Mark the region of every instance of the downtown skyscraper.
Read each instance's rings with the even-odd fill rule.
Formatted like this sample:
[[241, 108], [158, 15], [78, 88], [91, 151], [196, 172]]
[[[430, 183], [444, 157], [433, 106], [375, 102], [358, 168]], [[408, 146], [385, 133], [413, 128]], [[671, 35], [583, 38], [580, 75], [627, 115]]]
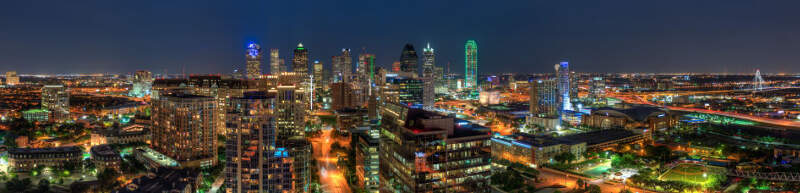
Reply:
[[479, 70], [478, 50], [477, 43], [473, 40], [468, 40], [465, 45], [465, 69], [464, 88], [465, 88], [471, 91], [477, 91], [478, 85], [478, 68]]
[[358, 58], [358, 62], [356, 70], [357, 76], [359, 80], [362, 84], [367, 82], [374, 81], [375, 67], [375, 56], [374, 54], [366, 53], [361, 53]]
[[374, 92], [373, 88], [373, 84], [375, 84], [375, 54], [363, 53], [359, 55], [358, 60], [356, 71], [357, 82], [355, 82], [356, 88], [360, 91], [358, 92], [359, 102], [362, 104], [368, 102], [369, 98], [368, 97]]
[[293, 55], [292, 68], [293, 72], [295, 72], [304, 75], [308, 75], [309, 71], [309, 54], [308, 50], [304, 47], [302, 43], [299, 43], [294, 51]]
[[405, 73], [407, 74], [411, 74], [415, 75], [418, 73], [417, 69], [418, 57], [413, 45], [411, 44], [406, 44], [403, 49], [400, 58], [400, 70]]
[[257, 79], [261, 77], [261, 68], [260, 70], [262, 55], [260, 45], [252, 42], [247, 45], [246, 54], [246, 68], [247, 78], [252, 79]]
[[276, 75], [280, 74], [282, 62], [279, 56], [279, 49], [275, 48], [271, 48], [273, 49], [270, 49], [270, 74]]
[[423, 52], [424, 60], [422, 71], [423, 83], [424, 84], [423, 89], [423, 108], [430, 109], [434, 107], [435, 90], [434, 90], [436, 78], [435, 77], [435, 56], [434, 49], [430, 47], [430, 44], [427, 44], [426, 48], [423, 48]]
[[313, 63], [312, 70], [312, 78], [313, 88], [311, 91], [312, 96], [311, 97], [312, 101], [315, 100], [319, 92], [323, 90], [324, 85], [327, 85], [326, 81], [324, 77], [324, 64], [321, 62], [317, 60], [316, 59]]
[[530, 98], [529, 103], [530, 112], [532, 116], [539, 117], [548, 117], [553, 118], [557, 116], [559, 111], [559, 99], [558, 90], [556, 84], [556, 80], [552, 79], [547, 79], [543, 80], [534, 80], [530, 82], [529, 95]]
[[350, 49], [343, 48], [340, 55], [331, 57], [333, 61], [332, 70], [333, 68], [334, 82], [350, 82], [352, 71], [352, 57]]

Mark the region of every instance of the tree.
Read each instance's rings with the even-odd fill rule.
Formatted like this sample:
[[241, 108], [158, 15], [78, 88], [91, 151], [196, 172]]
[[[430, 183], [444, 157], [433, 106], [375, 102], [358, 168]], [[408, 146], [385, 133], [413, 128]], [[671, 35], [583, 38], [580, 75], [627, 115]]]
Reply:
[[668, 147], [664, 146], [654, 146], [648, 145], [645, 149], [646, 152], [648, 156], [660, 162], [660, 163], [664, 163], [668, 162], [672, 160], [672, 155], [671, 157], [672, 152]]
[[576, 183], [579, 188], [580, 189], [584, 189], [586, 184], [584, 180], [582, 179], [578, 179], [576, 182]]
[[621, 156], [617, 155], [613, 155], [611, 161], [611, 166], [615, 168], [631, 168], [636, 166], [636, 161], [635, 157], [631, 154], [624, 154]]
[[100, 188], [103, 190], [111, 191], [114, 187], [118, 186], [120, 183], [117, 179], [120, 175], [116, 170], [112, 169], [106, 169], [96, 175], [98, 180], [99, 180], [100, 184]]
[[41, 179], [37, 185], [37, 187], [36, 192], [41, 193], [47, 193], [51, 192], [50, 187], [50, 183], [49, 181], [45, 179]]
[[601, 193], [601, 188], [597, 185], [593, 184], [588, 186], [587, 191], [589, 193]]
[[6, 183], [6, 192], [24, 192], [28, 190], [28, 188], [30, 188], [32, 183], [30, 179], [26, 178], [21, 180], [19, 178], [15, 177], [7, 182]]
[[564, 164], [569, 163], [575, 160], [576, 158], [577, 157], [573, 154], [569, 152], [563, 152], [555, 156], [554, 157], [553, 159], [558, 162]]

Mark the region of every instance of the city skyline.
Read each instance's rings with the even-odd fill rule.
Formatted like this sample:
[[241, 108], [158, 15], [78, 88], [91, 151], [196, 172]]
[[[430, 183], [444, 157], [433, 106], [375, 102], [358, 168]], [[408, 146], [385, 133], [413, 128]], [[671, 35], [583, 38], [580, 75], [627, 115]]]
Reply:
[[[1, 35], [0, 71], [17, 71], [21, 74], [90, 72], [95, 73], [129, 73], [139, 70], [175, 73], [229, 73], [236, 69], [245, 71], [245, 61], [240, 54], [250, 40], [266, 49], [292, 50], [301, 41], [311, 50], [309, 61], [319, 60], [330, 65], [329, 58], [343, 48], [354, 49], [354, 56], [363, 50], [376, 55], [376, 65], [386, 68], [399, 59], [397, 55], [398, 48], [407, 43], [423, 45], [429, 42], [437, 49], [438, 65], [463, 63], [461, 46], [465, 40], [473, 39], [480, 43], [482, 64], [495, 66], [481, 71], [488, 73], [515, 72], [536, 73], [549, 72], [551, 66], [561, 58], [569, 58], [576, 72], [753, 72], [756, 67], [767, 73], [800, 73], [800, 65], [795, 65], [798, 38], [789, 33], [800, 26], [791, 20], [800, 14], [791, 10], [798, 2], [757, 2], [741, 1], [722, 4], [686, 1], [654, 4], [643, 2], [575, 2], [571, 4], [559, 2], [514, 2], [502, 5], [473, 1], [452, 4], [445, 2], [420, 3], [364, 2], [345, 2], [340, 5], [329, 2], [236, 2], [222, 4], [199, 2], [191, 5], [181, 2], [160, 2], [154, 6], [131, 5], [122, 2], [77, 4], [52, 2], [15, 2], [0, 9], [7, 16], [0, 20], [0, 26], [7, 30]], [[399, 28], [391, 25], [409, 20], [419, 24], [406, 28]], [[23, 11], [34, 7], [41, 10], [36, 15]], [[376, 26], [370, 29], [358, 28], [366, 22]], [[291, 52], [281, 52], [280, 58], [290, 59]], [[407, 9], [417, 13], [407, 17], [401, 17]], [[310, 10], [307, 14], [293, 13], [297, 9]], [[453, 66], [452, 71], [463, 71], [462, 66]]]
[[800, 31], [798, 2], [728, 0], [724, 2], [678, 0], [666, 2], [618, 1], [361, 1], [228, 1], [224, 2], [175, 0], [163, 2], [96, 1], [92, 2], [13, 2], [0, 8], [0, 192], [220, 193], [440, 193], [515, 193], [798, 192], [800, 188], [800, 93], [799, 37], [791, 32]]

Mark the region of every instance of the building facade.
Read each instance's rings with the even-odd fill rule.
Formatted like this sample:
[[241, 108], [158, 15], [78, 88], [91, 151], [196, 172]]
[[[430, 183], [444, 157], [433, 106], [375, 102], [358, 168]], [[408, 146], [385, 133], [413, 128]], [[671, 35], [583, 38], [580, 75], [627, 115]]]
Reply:
[[340, 82], [338, 83], [334, 83], [330, 84], [331, 89], [332, 103], [331, 110], [338, 110], [348, 108], [353, 108], [358, 106], [355, 94], [351, 84], [349, 83]]
[[42, 89], [41, 99], [42, 97], [41, 105], [43, 108], [48, 110], [52, 113], [51, 120], [58, 121], [63, 121], [69, 119], [69, 92], [66, 86], [60, 85], [45, 85]]
[[379, 156], [380, 132], [376, 126], [370, 126], [368, 127], [363, 127], [353, 133], [354, 149], [356, 162], [355, 167], [358, 186], [372, 193], [377, 193], [379, 189], [379, 167], [380, 163]]
[[408, 77], [398, 76], [394, 73], [393, 76], [387, 76], [385, 85], [382, 91], [383, 96], [381, 98], [387, 101], [390, 101], [417, 107], [421, 106], [423, 101], [423, 91], [424, 83], [422, 79]]
[[68, 167], [80, 167], [83, 151], [76, 146], [70, 146], [66, 147], [46, 148], [12, 148], [8, 150], [8, 161], [9, 171], [15, 171], [20, 172], [29, 171], [37, 167], [47, 167], [61, 169]]
[[489, 132], [485, 128], [477, 129], [464, 127], [453, 118], [441, 116], [435, 113], [417, 109], [413, 109], [401, 104], [391, 103], [386, 103], [381, 110], [383, 118], [381, 126], [380, 160], [380, 184], [381, 190], [406, 193], [411, 192], [471, 192], [486, 193], [490, 192], [488, 181], [490, 169], [489, 165], [491, 152]]
[[535, 117], [547, 117], [554, 118], [558, 116], [559, 106], [557, 89], [555, 80], [550, 79], [546, 80], [535, 80], [530, 82], [529, 97], [530, 97], [529, 106], [531, 115]]
[[273, 92], [276, 92], [277, 100], [276, 98], [277, 109], [275, 113], [277, 122], [278, 138], [282, 140], [297, 136], [303, 136], [305, 127], [305, 106], [303, 102], [303, 99], [305, 95], [305, 91], [300, 89], [295, 86], [281, 85]]
[[19, 76], [18, 76], [16, 71], [9, 71], [5, 73], [6, 82], [4, 83], [7, 85], [16, 85], [20, 84], [20, 80]]
[[153, 101], [151, 118], [153, 121], [151, 147], [155, 150], [179, 162], [182, 167], [203, 167], [212, 166], [217, 163], [217, 133], [216, 129], [217, 113], [216, 114], [217, 103], [214, 98], [205, 96], [186, 94], [172, 94], [174, 95], [165, 96]]
[[277, 133], [274, 114], [275, 106], [275, 95], [262, 92], [246, 93], [243, 97], [231, 99], [227, 109], [226, 123], [228, 130], [225, 147], [226, 151], [225, 184], [225, 192], [232, 193], [259, 192], [268, 192], [285, 193], [292, 192], [292, 160], [288, 155], [288, 151], [277, 143]]
[[121, 163], [121, 157], [118, 151], [113, 148], [109, 145], [98, 145], [96, 146], [92, 146], [90, 150], [92, 163], [97, 167], [97, 171], [102, 171], [107, 169], [111, 169], [119, 171]]

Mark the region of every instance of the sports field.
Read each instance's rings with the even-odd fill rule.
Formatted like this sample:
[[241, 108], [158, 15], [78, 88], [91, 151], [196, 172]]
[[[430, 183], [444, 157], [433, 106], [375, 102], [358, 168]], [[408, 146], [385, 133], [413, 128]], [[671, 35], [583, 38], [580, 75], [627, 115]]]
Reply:
[[671, 169], [658, 178], [661, 180], [676, 181], [682, 181], [686, 182], [700, 185], [704, 185], [715, 179], [713, 179], [712, 175], [722, 174], [726, 171], [724, 168], [713, 166], [708, 166], [696, 164], [692, 164], [684, 163], [685, 164], [680, 164]]

